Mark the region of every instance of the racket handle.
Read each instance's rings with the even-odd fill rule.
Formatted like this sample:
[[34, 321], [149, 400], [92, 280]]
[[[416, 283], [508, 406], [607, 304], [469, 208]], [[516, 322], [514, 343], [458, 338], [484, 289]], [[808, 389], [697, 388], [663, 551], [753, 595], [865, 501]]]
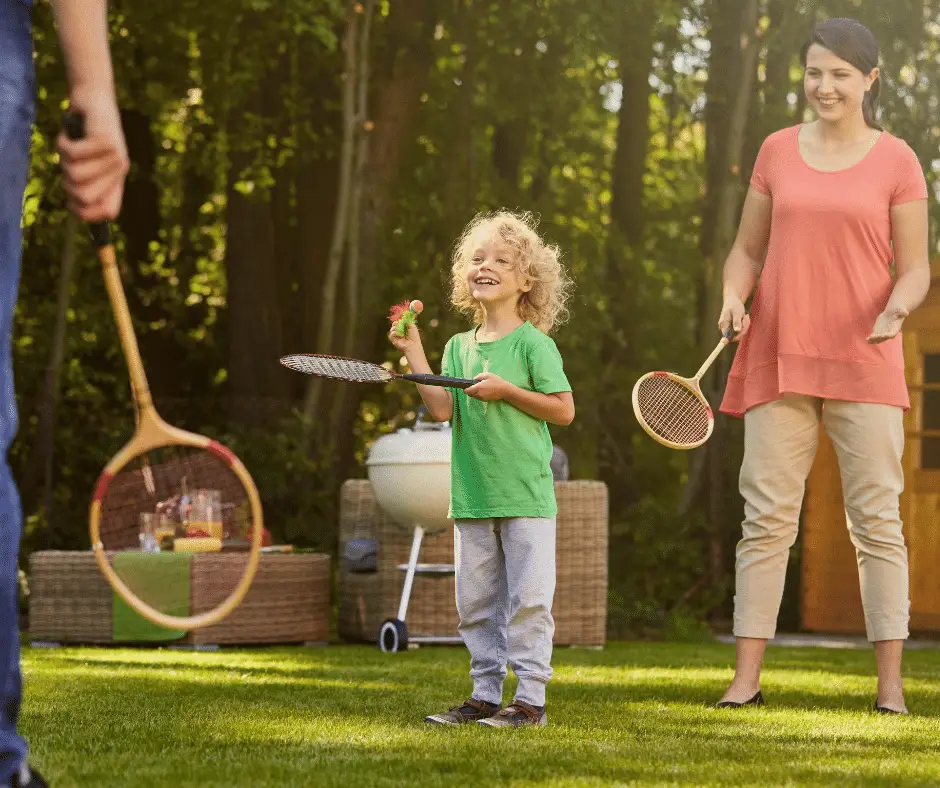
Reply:
[[402, 375], [402, 378], [418, 384], [450, 388], [464, 389], [476, 384], [480, 381], [425, 374], [411, 373]]
[[[85, 119], [83, 114], [75, 112], [69, 112], [65, 114], [63, 123], [66, 136], [71, 140], [79, 140], [85, 138]], [[99, 249], [111, 244], [112, 240], [109, 226], [107, 222], [89, 223], [89, 228], [93, 243]]]
[[733, 328], [729, 328], [722, 336], [722, 338], [718, 343], [715, 348], [696, 373], [692, 380], [699, 381], [705, 374], [715, 360], [725, 347], [729, 344], [730, 338], [728, 334], [733, 337], [734, 333]]
[[726, 340], [731, 341], [735, 335], [735, 331], [732, 325], [726, 330], [723, 335]]

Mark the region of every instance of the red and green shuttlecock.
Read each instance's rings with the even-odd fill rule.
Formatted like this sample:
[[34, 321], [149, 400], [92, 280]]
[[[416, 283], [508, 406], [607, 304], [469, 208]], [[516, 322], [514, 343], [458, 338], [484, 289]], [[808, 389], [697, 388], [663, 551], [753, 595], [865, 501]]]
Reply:
[[416, 320], [417, 316], [423, 309], [423, 303], [419, 300], [404, 301], [392, 307], [389, 313], [389, 318], [392, 324], [392, 328], [397, 336], [404, 337], [407, 333], [408, 329]]

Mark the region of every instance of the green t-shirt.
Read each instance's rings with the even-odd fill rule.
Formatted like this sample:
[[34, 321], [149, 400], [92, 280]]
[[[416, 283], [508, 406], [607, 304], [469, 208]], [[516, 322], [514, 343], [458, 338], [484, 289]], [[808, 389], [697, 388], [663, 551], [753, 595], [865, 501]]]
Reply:
[[[451, 464], [451, 519], [465, 519], [499, 517], [555, 517], [557, 512], [551, 468], [552, 442], [546, 421], [531, 416], [505, 401], [484, 402], [470, 397], [462, 390], [452, 390], [454, 401]], [[572, 391], [564, 372], [562, 359], [554, 341], [527, 321], [511, 333], [493, 342], [477, 343], [475, 329], [452, 337], [445, 347], [442, 363], [442, 375], [471, 379], [483, 372], [492, 373], [523, 389], [549, 394]]]

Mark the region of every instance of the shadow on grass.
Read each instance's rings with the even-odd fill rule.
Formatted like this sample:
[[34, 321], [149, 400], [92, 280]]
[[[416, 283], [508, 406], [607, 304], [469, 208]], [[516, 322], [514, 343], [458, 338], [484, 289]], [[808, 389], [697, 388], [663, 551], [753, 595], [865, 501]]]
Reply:
[[[390, 655], [362, 646], [341, 646], [324, 649], [276, 648], [244, 651], [194, 652], [139, 650], [128, 656], [126, 649], [67, 649], [29, 654], [40, 664], [82, 671], [105, 671], [109, 673], [193, 671], [187, 683], [211, 681], [213, 677], [254, 681], [267, 688], [281, 680], [298, 685], [335, 685], [352, 692], [352, 684], [414, 687], [416, 683], [454, 687], [450, 698], [469, 692], [468, 656], [464, 648], [433, 649]], [[618, 644], [603, 652], [558, 649], [554, 655], [555, 677], [549, 688], [551, 702], [579, 702], [589, 698], [611, 698], [620, 703], [659, 702], [711, 706], [722, 694], [732, 673], [728, 647], [669, 644]], [[808, 649], [780, 649], [765, 663], [765, 696], [773, 708], [869, 711], [877, 688], [873, 657], [863, 652], [823, 653]], [[905, 669], [910, 707], [919, 715], [940, 716], [940, 660], [930, 653], [909, 654]], [[507, 693], [515, 685], [511, 673], [507, 681]]]
[[[193, 785], [442, 786], [478, 781], [553, 784], [815, 785], [887, 785], [905, 787], [940, 784], [934, 721], [844, 714], [843, 707], [864, 709], [870, 700], [860, 691], [780, 692], [769, 710], [711, 711], [704, 706], [722, 690], [726, 653], [709, 660], [668, 647], [655, 661], [648, 652], [624, 647], [618, 655], [568, 651], [558, 655], [557, 680], [550, 685], [550, 727], [542, 730], [494, 731], [476, 726], [444, 730], [423, 725], [423, 715], [459, 701], [468, 685], [466, 652], [454, 650], [388, 655], [352, 647], [307, 652], [294, 649], [198, 654], [162, 651], [138, 659], [108, 651], [31, 652], [28, 660], [24, 730], [36, 744], [55, 784], [127, 786]], [[809, 704], [817, 706], [816, 713], [798, 714]]]
[[[60, 784], [98, 785], [285, 785], [452, 785], [454, 781], [511, 779], [515, 785], [576, 781], [584, 783], [724, 785], [792, 783], [806, 785], [865, 785], [922, 786], [940, 779], [938, 767], [927, 768], [934, 745], [931, 731], [893, 728], [894, 740], [886, 742], [886, 724], [876, 726], [869, 732], [828, 730], [823, 720], [810, 732], [775, 721], [764, 713], [707, 713], [680, 706], [639, 714], [626, 714], [598, 687], [567, 712], [562, 698], [555, 705], [560, 723], [543, 730], [497, 731], [470, 726], [460, 729], [427, 728], [415, 713], [428, 692], [356, 690], [318, 699], [299, 697], [294, 684], [244, 688], [210, 685], [195, 693], [185, 682], [127, 677], [118, 689], [107, 677], [82, 680], [81, 686], [49, 686], [45, 692], [51, 699], [61, 693], [69, 702], [64, 706], [51, 700], [29, 714], [29, 736], [42, 744]], [[903, 772], [914, 760], [922, 763], [918, 777]], [[125, 784], [114, 780], [117, 772], [134, 778]], [[162, 757], [152, 757], [155, 743]]]

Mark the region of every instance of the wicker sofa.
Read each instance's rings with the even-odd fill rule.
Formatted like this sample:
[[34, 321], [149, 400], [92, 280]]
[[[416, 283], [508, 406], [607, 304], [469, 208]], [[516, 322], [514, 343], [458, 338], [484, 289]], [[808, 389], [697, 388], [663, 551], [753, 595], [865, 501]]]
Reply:
[[[218, 624], [192, 631], [172, 643], [193, 646], [289, 643], [325, 643], [329, 636], [330, 596], [330, 555], [302, 553], [298, 554], [263, 554], [252, 584], [240, 605]], [[113, 591], [101, 573], [91, 551], [40, 551], [30, 557], [29, 637], [33, 642], [114, 644], [112, 620]], [[191, 613], [195, 615], [217, 606], [234, 584], [231, 573], [241, 574], [245, 553], [198, 553], [193, 555], [191, 570]]]
[[[608, 570], [608, 493], [603, 482], [577, 480], [555, 482], [558, 505], [556, 548], [557, 581], [553, 609], [556, 645], [600, 646], [605, 644]], [[345, 556], [347, 545], [354, 540], [374, 540], [377, 548], [375, 571], [352, 571], [342, 557], [339, 572], [340, 595], [339, 616], [339, 635], [346, 640], [376, 642], [382, 621], [396, 616], [405, 573], [398, 566], [408, 562], [413, 533], [390, 519], [376, 506], [368, 480], [346, 480], [341, 491], [339, 556]], [[453, 575], [419, 575], [415, 577], [406, 619], [409, 632], [440, 636], [457, 636], [457, 621]], [[420, 563], [453, 563], [453, 528], [424, 537], [419, 558]]]

